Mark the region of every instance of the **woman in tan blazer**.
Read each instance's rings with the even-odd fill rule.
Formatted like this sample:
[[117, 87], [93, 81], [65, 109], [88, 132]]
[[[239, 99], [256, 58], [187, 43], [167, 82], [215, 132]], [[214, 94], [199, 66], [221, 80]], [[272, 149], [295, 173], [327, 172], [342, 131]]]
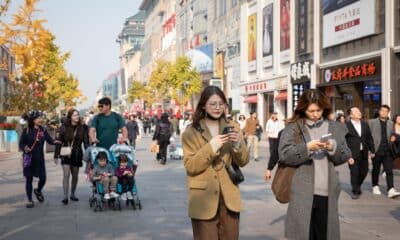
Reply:
[[[233, 163], [241, 167], [245, 166], [249, 160], [249, 155], [238, 124], [227, 120], [224, 113], [227, 106], [227, 101], [222, 91], [218, 87], [212, 86], [205, 88], [201, 95], [200, 100], [193, 118], [193, 123], [183, 134], [182, 138], [184, 159], [184, 163], [187, 173], [187, 180], [189, 196], [189, 216], [192, 220], [194, 239], [205, 239], [210, 240], [227, 239], [234, 240], [239, 238], [239, 213], [241, 209], [241, 201], [239, 188], [231, 180], [225, 167]], [[223, 134], [223, 129], [229, 125], [234, 129], [227, 134]]]

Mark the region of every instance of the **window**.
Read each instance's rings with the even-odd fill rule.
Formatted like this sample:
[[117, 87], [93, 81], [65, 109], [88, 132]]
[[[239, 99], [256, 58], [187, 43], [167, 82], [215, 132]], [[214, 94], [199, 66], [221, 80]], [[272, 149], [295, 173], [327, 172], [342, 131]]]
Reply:
[[225, 15], [226, 11], [226, 0], [221, 0], [221, 16]]
[[218, 18], [217, 17], [217, 14], [218, 0], [214, 0], [214, 19]]
[[232, 0], [232, 7], [236, 6], [238, 1], [239, 0]]

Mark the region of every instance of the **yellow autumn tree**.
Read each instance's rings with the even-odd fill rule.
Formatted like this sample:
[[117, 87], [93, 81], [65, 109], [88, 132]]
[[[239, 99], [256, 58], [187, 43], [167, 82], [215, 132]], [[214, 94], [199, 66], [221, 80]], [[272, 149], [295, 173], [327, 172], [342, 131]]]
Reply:
[[36, 18], [38, 11], [35, 6], [39, 0], [25, 0], [23, 6], [19, 7], [18, 12], [12, 15], [12, 19], [10, 23], [6, 23], [0, 19], [0, 45], [4, 45], [8, 47], [15, 58], [17, 67], [16, 75], [10, 79], [15, 79], [11, 84], [12, 89], [10, 94], [11, 98], [10, 111], [15, 110], [21, 112], [25, 112], [32, 108], [42, 110], [51, 111], [56, 108], [60, 100], [67, 102], [72, 106], [76, 104], [82, 98], [82, 94], [78, 89], [78, 82], [76, 78], [68, 74], [64, 66], [69, 57], [69, 53], [61, 53], [57, 45], [54, 42], [55, 36], [43, 26], [47, 20]]

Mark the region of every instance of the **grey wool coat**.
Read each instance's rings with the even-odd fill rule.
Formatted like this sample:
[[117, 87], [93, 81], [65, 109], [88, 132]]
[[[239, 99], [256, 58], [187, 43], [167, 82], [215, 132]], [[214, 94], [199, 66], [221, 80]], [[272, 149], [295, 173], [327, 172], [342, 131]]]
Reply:
[[[285, 235], [288, 239], [297, 240], [308, 240], [313, 202], [314, 192], [314, 168], [313, 163], [308, 155], [307, 148], [307, 144], [311, 139], [308, 131], [304, 125], [304, 120], [301, 119], [294, 123], [289, 124], [284, 130], [281, 137], [279, 145], [279, 161], [289, 166], [293, 166], [297, 167], [292, 179], [291, 192], [285, 227]], [[338, 211], [338, 199], [340, 192], [340, 184], [338, 174], [335, 170], [335, 166], [345, 163], [351, 156], [351, 152], [346, 143], [345, 137], [347, 130], [345, 127], [333, 121], [329, 121], [329, 133], [333, 134], [332, 138], [336, 141], [336, 150], [333, 156], [328, 156], [329, 165], [328, 196], [328, 227], [327, 234], [328, 240], [336, 240], [340, 239], [340, 231]]]

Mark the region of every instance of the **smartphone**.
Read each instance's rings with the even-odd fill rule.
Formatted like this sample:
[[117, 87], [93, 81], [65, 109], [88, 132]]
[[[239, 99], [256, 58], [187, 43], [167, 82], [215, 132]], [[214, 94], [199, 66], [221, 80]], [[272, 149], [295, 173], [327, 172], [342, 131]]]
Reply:
[[234, 127], [232, 126], [228, 126], [224, 128], [222, 134], [225, 135], [232, 131], [233, 131]]
[[332, 138], [332, 134], [331, 133], [327, 133], [329, 134], [324, 135], [320, 138], [320, 142], [326, 142]]

